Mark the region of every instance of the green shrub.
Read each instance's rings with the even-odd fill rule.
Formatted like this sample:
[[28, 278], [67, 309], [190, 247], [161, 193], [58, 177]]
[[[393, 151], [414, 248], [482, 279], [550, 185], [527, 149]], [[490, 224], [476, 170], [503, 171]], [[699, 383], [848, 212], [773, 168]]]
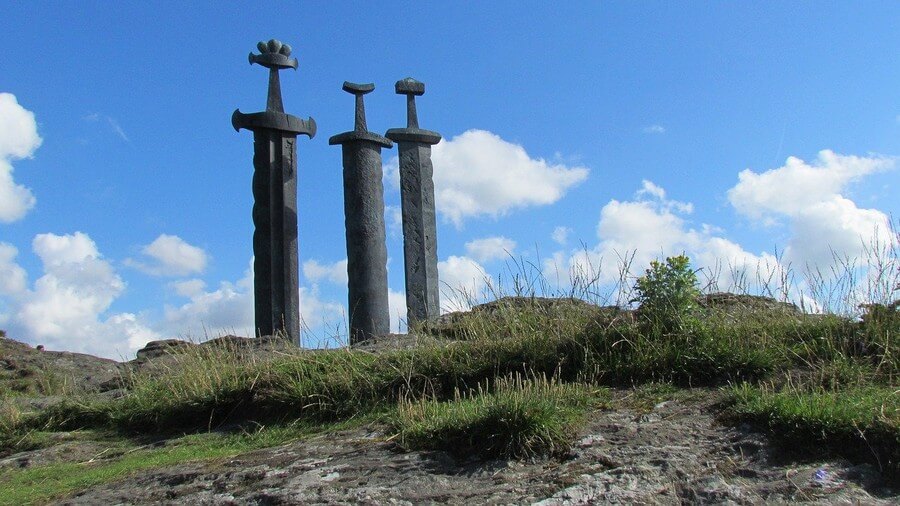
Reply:
[[688, 330], [692, 327], [699, 293], [696, 274], [690, 267], [690, 259], [684, 254], [666, 258], [665, 263], [653, 260], [643, 276], [637, 279], [635, 287], [638, 296], [632, 301], [639, 303], [638, 313], [641, 325], [649, 332], [655, 335], [668, 334]]

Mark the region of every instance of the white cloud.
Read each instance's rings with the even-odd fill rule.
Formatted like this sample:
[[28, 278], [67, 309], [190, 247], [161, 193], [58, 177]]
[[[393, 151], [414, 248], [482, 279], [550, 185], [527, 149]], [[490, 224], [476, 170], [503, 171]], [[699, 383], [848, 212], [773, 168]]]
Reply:
[[848, 184], [874, 172], [891, 169], [894, 165], [894, 160], [882, 157], [863, 157], [838, 155], [828, 149], [819, 152], [818, 159], [811, 165], [796, 157], [789, 157], [784, 166], [757, 174], [748, 168], [738, 174], [739, 183], [727, 191], [728, 199], [738, 212], [753, 219], [760, 219], [781, 216], [795, 216], [809, 207], [838, 197]]
[[850, 184], [869, 174], [894, 168], [895, 160], [883, 157], [864, 157], [840, 155], [825, 149], [811, 165], [796, 157], [789, 157], [784, 166], [757, 174], [749, 169], [740, 172], [738, 183], [727, 192], [729, 200], [738, 212], [751, 219], [770, 225], [786, 219], [793, 233], [785, 252], [786, 259], [796, 265], [818, 267], [831, 264], [834, 260], [833, 256], [855, 258], [865, 253], [865, 248], [878, 240], [891, 240], [889, 216], [875, 209], [862, 209], [842, 194]]
[[82, 232], [75, 232], [74, 234], [61, 236], [50, 233], [36, 235], [32, 243], [33, 250], [43, 262], [45, 271], [62, 265], [79, 263], [86, 260], [99, 258], [99, 253], [95, 243], [88, 235]]
[[33, 249], [43, 262], [45, 274], [35, 282], [34, 290], [19, 310], [18, 319], [34, 336], [54, 340], [63, 340], [78, 329], [95, 325], [97, 318], [125, 288], [125, 284], [107, 261], [100, 259], [94, 242], [85, 234], [78, 232], [72, 235], [39, 234], [33, 241]]
[[44, 344], [49, 349], [59, 349], [84, 352], [110, 358], [122, 359], [150, 340], [160, 336], [138, 321], [137, 316], [127, 313], [104, 316], [112, 303], [125, 290], [125, 284], [108, 262], [102, 258], [95, 244], [87, 234], [77, 232], [69, 235], [39, 234], [33, 239], [33, 249], [43, 263], [44, 274], [35, 281], [33, 288], [28, 289], [24, 270], [14, 264], [9, 248], [2, 248], [5, 268], [14, 272], [18, 281], [6, 285], [13, 312], [6, 317], [11, 336], [36, 344]]
[[107, 117], [107, 121], [112, 129], [120, 138], [126, 142], [130, 142], [130, 140], [118, 122], [118, 121], [110, 117]]
[[[224, 281], [214, 290], [207, 291], [201, 279], [191, 279], [172, 282], [167, 285], [189, 301], [179, 306], [164, 306], [161, 317], [150, 322], [151, 315], [146, 312], [110, 313], [109, 309], [115, 300], [124, 293], [126, 285], [110, 263], [102, 257], [95, 243], [87, 234], [77, 232], [69, 235], [39, 234], [33, 239], [33, 250], [43, 263], [44, 274], [29, 289], [26, 271], [15, 263], [16, 248], [0, 242], [0, 321], [9, 331], [10, 337], [55, 350], [77, 351], [120, 360], [129, 358], [149, 341], [172, 337], [186, 337], [199, 340], [224, 333], [253, 334], [254, 320], [252, 269], [248, 268], [241, 279], [235, 282]], [[301, 317], [306, 328], [314, 331], [325, 324], [338, 329], [344, 319], [344, 305], [320, 297], [317, 286], [300, 288]]]
[[95, 112], [96, 113], [91, 113], [83, 117], [83, 120], [88, 122], [95, 123], [102, 119], [105, 119], [111, 130], [125, 142], [131, 142], [124, 130], [115, 118], [105, 116]]
[[482, 297], [484, 289], [488, 286], [489, 276], [481, 265], [473, 259], [462, 256], [450, 256], [446, 260], [438, 262], [438, 269], [441, 286], [441, 313], [469, 309], [474, 302]]
[[666, 193], [664, 189], [655, 184], [651, 181], [644, 179], [642, 182], [642, 189], [637, 192], [637, 195], [648, 195], [656, 198], [660, 200], [664, 200], [666, 196]]
[[197, 295], [203, 292], [206, 288], [206, 284], [202, 279], [194, 279], [184, 280], [173, 282], [168, 285], [175, 293], [183, 297], [187, 297], [189, 298]]
[[508, 258], [514, 251], [516, 246], [516, 242], [508, 238], [501, 236], [497, 236], [473, 240], [465, 244], [465, 248], [468, 256], [472, 257], [479, 262], [486, 262], [499, 259]]
[[[189, 280], [182, 283], [172, 283], [191, 299], [180, 306], [165, 306], [163, 319], [153, 328], [166, 336], [183, 336], [198, 340], [226, 333], [250, 336], [255, 334], [254, 281], [251, 261], [242, 278], [236, 281], [222, 281], [215, 290], [193, 290], [201, 286], [193, 280]], [[342, 324], [344, 317], [344, 306], [336, 302], [322, 299], [316, 284], [311, 287], [301, 286], [299, 290], [300, 313], [303, 330], [319, 331], [325, 328], [337, 328]]]
[[136, 268], [148, 274], [156, 276], [184, 276], [195, 273], [201, 273], [205, 270], [208, 260], [208, 255], [203, 249], [189, 244], [177, 236], [162, 234], [151, 243], [142, 248], [142, 253], [153, 261], [149, 263], [126, 258], [125, 264]]
[[[472, 129], [449, 140], [443, 140], [433, 147], [432, 157], [434, 168], [436, 210], [459, 229], [466, 219], [483, 215], [499, 217], [519, 208], [552, 204], [561, 199], [568, 189], [582, 182], [587, 178], [589, 170], [584, 167], [549, 163], [543, 159], [532, 159], [522, 146], [511, 143], [488, 131]], [[399, 188], [398, 160], [395, 156], [387, 164], [386, 177], [395, 188]]]
[[12, 296], [24, 293], [27, 287], [27, 275], [24, 269], [14, 262], [18, 253], [18, 249], [7, 243], [0, 243], [0, 295], [5, 295]]
[[666, 128], [658, 124], [654, 124], [643, 128], [643, 132], [649, 134], [661, 134], [666, 132]]
[[15, 96], [9, 93], [0, 93], [0, 222], [9, 223], [21, 219], [36, 204], [36, 199], [29, 189], [15, 182], [13, 176], [13, 167], [10, 162], [17, 159], [30, 158], [43, 141], [38, 134], [34, 114], [19, 105]]
[[178, 307], [168, 306], [164, 308], [162, 321], [155, 325], [156, 330], [167, 336], [181, 336], [199, 340], [223, 333], [235, 333], [239, 335], [254, 335], [253, 278], [252, 271], [248, 268], [241, 279], [235, 282], [222, 281], [216, 290], [209, 291], [199, 290], [189, 295], [190, 301]]
[[406, 297], [404, 292], [397, 292], [390, 289], [388, 295], [390, 318], [390, 332], [395, 333], [399, 333], [406, 332], [407, 328], [407, 312]]
[[792, 221], [792, 236], [785, 252], [786, 259], [799, 266], [820, 267], [833, 264], [837, 259], [855, 259], [866, 255], [868, 249], [877, 242], [896, 241], [897, 239], [890, 231], [890, 220], [887, 215], [876, 209], [859, 209], [852, 200], [840, 197], [836, 197], [814, 204], [798, 212]]
[[[691, 204], [665, 199], [665, 190], [649, 181], [644, 181], [642, 188], [631, 201], [610, 200], [601, 210], [597, 230], [599, 242], [595, 247], [567, 252], [559, 251], [544, 261], [543, 270], [546, 279], [555, 284], [566, 285], [594, 282], [606, 286], [619, 282], [623, 267], [630, 267], [626, 277], [626, 286], [613, 287], [619, 290], [628, 290], [634, 278], [649, 266], [651, 260], [687, 253], [694, 267], [705, 269], [699, 278], [714, 281], [719, 290], [756, 288], [758, 267], [762, 278], [766, 278], [765, 269], [780, 269], [774, 257], [765, 253], [758, 255], [745, 251], [738, 245], [714, 234], [719, 230], [709, 226], [691, 227], [685, 217], [692, 209]], [[612, 302], [622, 302], [621, 293], [611, 293]]]
[[28, 211], [33, 208], [36, 203], [36, 199], [28, 188], [22, 185], [16, 184], [13, 178], [13, 166], [4, 160], [0, 159], [0, 222], [9, 223], [22, 219]]
[[[385, 219], [387, 228], [387, 232], [391, 237], [396, 238], [402, 237], [403, 230], [402, 227], [402, 210], [401, 206], [385, 205]], [[393, 163], [395, 167], [398, 163], [395, 156], [389, 163]]]
[[311, 329], [322, 328], [334, 328], [343, 324], [346, 312], [343, 304], [333, 301], [324, 299], [320, 294], [317, 285], [310, 287], [301, 287], [300, 292], [300, 309], [301, 317], [305, 325]]
[[554, 230], [551, 235], [552, 240], [563, 247], [568, 241], [568, 237], [571, 233], [572, 229], [567, 227], [561, 226], [557, 226]]
[[303, 263], [302, 268], [304, 276], [311, 282], [317, 283], [324, 279], [337, 285], [346, 286], [348, 281], [347, 261], [346, 259], [330, 264], [320, 264], [317, 260], [311, 259]]
[[0, 93], [0, 159], [19, 159], [31, 157], [33, 153], [43, 142], [37, 132], [37, 126], [33, 112], [27, 110], [19, 105], [15, 96], [9, 93]]

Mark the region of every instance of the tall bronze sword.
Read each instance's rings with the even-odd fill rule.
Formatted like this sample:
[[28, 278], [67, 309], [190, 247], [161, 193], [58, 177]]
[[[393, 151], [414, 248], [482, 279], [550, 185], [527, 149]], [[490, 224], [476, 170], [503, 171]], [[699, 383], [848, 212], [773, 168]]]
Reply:
[[232, 116], [232, 124], [236, 131], [244, 128], [254, 132], [254, 172], [252, 185], [254, 204], [252, 213], [255, 229], [253, 238], [254, 264], [255, 333], [259, 336], [283, 333], [300, 346], [300, 334], [296, 156], [296, 138], [301, 133], [313, 139], [316, 132], [316, 123], [312, 117], [305, 120], [284, 113], [278, 70], [289, 68], [297, 69], [297, 60], [290, 57], [291, 47], [274, 39], [257, 44], [260, 54], [249, 53], [249, 62], [269, 68], [267, 107], [264, 112], [245, 114], [236, 109]]

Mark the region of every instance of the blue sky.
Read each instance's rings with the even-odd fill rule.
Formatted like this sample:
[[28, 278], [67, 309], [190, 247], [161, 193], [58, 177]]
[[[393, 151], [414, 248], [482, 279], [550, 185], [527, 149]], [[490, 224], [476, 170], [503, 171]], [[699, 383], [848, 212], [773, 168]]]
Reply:
[[[439, 256], [443, 281], [479, 292], [516, 258], [543, 271], [553, 288], [564, 291], [571, 271], [602, 263], [601, 284], [614, 282], [617, 256], [634, 251], [634, 274], [655, 257], [688, 252], [697, 268], [727, 265], [733, 272], [826, 265], [833, 252], [853, 257], [898, 215], [900, 135], [900, 4], [870, 1], [861, 5], [767, 2], [763, 3], [499, 2], [404, 2], [362, 7], [353, 2], [292, 2], [265, 9], [255, 3], [17, 3], [4, 5], [0, 23], [0, 165], [0, 325], [14, 338], [53, 348], [127, 358], [149, 339], [249, 333], [252, 325], [251, 225], [252, 134], [231, 129], [230, 112], [264, 109], [267, 72], [246, 62], [257, 42], [274, 37], [291, 44], [300, 69], [281, 73], [286, 112], [317, 119], [318, 137], [299, 141], [299, 222], [302, 314], [311, 331], [306, 342], [314, 345], [345, 329], [346, 283], [340, 148], [326, 144], [329, 136], [353, 128], [353, 98], [340, 90], [343, 81], [374, 82], [377, 90], [366, 97], [369, 129], [380, 133], [405, 125], [404, 99], [393, 92], [394, 82], [409, 75], [426, 83], [426, 94], [418, 100], [420, 124], [445, 136], [434, 152], [439, 220]], [[394, 220], [399, 206], [394, 149], [384, 153], [391, 297], [394, 326], [403, 318], [402, 238]], [[447, 292], [444, 309], [461, 307]]]

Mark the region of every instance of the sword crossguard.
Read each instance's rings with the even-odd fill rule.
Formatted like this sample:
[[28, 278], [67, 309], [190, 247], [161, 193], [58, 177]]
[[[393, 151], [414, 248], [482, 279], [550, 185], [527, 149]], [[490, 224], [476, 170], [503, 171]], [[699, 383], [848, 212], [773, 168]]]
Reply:
[[232, 116], [232, 126], [237, 130], [244, 128], [255, 131], [261, 129], [270, 129], [297, 134], [308, 135], [311, 139], [315, 136], [317, 127], [314, 119], [310, 117], [305, 120], [285, 113], [283, 105], [279, 75], [279, 71], [286, 68], [296, 69], [298, 64], [296, 59], [290, 57], [292, 50], [291, 46], [274, 39], [267, 42], [260, 42], [256, 45], [261, 54], [250, 53], [249, 60], [251, 65], [255, 63], [269, 69], [269, 78], [266, 111], [257, 113], [245, 114], [236, 109]]

